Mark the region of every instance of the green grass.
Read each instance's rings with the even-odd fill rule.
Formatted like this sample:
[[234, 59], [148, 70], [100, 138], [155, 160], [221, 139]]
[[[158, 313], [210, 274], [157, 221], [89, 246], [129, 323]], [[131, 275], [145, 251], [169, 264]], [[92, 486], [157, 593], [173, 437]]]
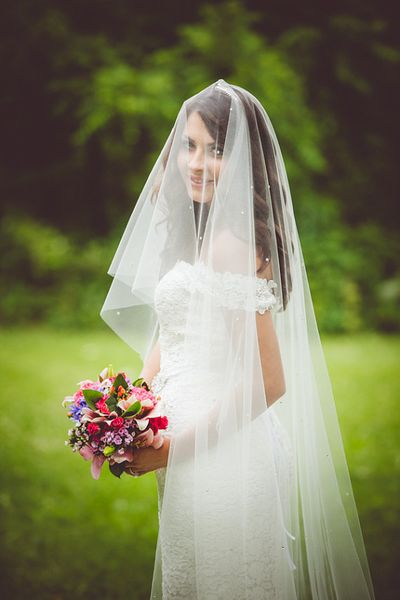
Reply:
[[[149, 598], [157, 531], [157, 499], [154, 473], [140, 478], [113, 478], [105, 467], [99, 482], [91, 479], [88, 465], [64, 446], [68, 424], [61, 399], [74, 390], [78, 381], [89, 376], [96, 376], [99, 369], [109, 363], [134, 375], [140, 372], [138, 357], [111, 332], [59, 332], [43, 327], [27, 329], [9, 329], [2, 332], [0, 358], [2, 368], [3, 404], [0, 421], [2, 456], [0, 503], [1, 528], [0, 571], [0, 593], [2, 598], [41, 600], [88, 599], [101, 597], [116, 600], [128, 597], [140, 600]], [[326, 339], [324, 345], [333, 382], [341, 427], [378, 599], [394, 598], [399, 544], [396, 534], [396, 512], [400, 463], [396, 447], [399, 417], [396, 403], [400, 386], [397, 368], [400, 338], [369, 335]]]
[[354, 491], [366, 544], [371, 569], [376, 589], [377, 600], [384, 599], [392, 600], [400, 596], [398, 572], [398, 561], [400, 557], [400, 545], [398, 531], [400, 520], [400, 456], [399, 447], [400, 413], [399, 409], [400, 391], [399, 361], [400, 353], [400, 338], [370, 334], [325, 340], [324, 346], [333, 385], [338, 413]]

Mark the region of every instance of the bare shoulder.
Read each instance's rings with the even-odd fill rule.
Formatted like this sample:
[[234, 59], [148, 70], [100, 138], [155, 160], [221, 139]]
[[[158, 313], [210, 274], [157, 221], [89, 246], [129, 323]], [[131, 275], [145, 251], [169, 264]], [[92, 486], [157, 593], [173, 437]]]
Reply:
[[218, 233], [213, 243], [212, 259], [215, 270], [227, 270], [241, 272], [245, 272], [248, 262], [249, 244], [239, 238], [229, 229], [224, 229]]
[[[213, 252], [212, 259], [215, 270], [227, 270], [235, 272], [246, 272], [248, 266], [249, 248], [249, 244], [236, 236], [230, 229], [227, 228], [218, 233], [213, 244]], [[256, 276], [268, 280], [273, 278], [271, 263], [265, 261], [262, 257], [259, 251], [256, 254]]]
[[229, 251], [234, 250], [242, 250], [240, 251], [248, 250], [248, 244], [235, 235], [230, 228], [223, 228], [216, 236], [214, 242], [214, 250], [222, 251], [228, 245]]

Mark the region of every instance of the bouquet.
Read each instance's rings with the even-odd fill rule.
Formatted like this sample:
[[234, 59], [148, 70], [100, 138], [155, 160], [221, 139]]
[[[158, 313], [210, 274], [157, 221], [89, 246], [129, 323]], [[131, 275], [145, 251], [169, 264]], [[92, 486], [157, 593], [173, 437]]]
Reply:
[[78, 451], [85, 460], [92, 460], [91, 471], [93, 478], [98, 479], [104, 462], [108, 460], [110, 472], [119, 478], [124, 470], [124, 462], [132, 461], [134, 448], [153, 447], [158, 450], [162, 445], [164, 440], [159, 430], [165, 430], [168, 425], [168, 419], [160, 414], [158, 403], [161, 398], [152, 393], [142, 377], [131, 382], [124, 372], [119, 372], [115, 377], [111, 366], [101, 371], [98, 381], [85, 380], [78, 383], [79, 389], [71, 396], [65, 397], [62, 404], [69, 409], [68, 416], [76, 425], [68, 431], [68, 439], [65, 444], [71, 446], [74, 452]]

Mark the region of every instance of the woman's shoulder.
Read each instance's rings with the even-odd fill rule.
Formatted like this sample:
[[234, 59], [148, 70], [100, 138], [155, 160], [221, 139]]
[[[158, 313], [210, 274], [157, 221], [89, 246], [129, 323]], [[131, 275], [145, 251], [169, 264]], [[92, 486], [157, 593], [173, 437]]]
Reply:
[[[250, 249], [249, 244], [236, 236], [230, 229], [226, 228], [218, 233], [213, 244], [212, 260], [215, 270], [221, 272], [228, 271], [240, 273], [247, 273]], [[273, 278], [271, 263], [263, 258], [260, 251], [256, 251], [256, 263], [254, 276], [268, 281]]]
[[230, 229], [226, 228], [218, 232], [218, 233], [213, 241], [212, 248], [212, 262], [216, 271], [232, 271], [233, 268], [239, 272], [245, 272], [246, 265], [248, 264], [249, 246], [248, 244], [236, 236], [234, 234]]

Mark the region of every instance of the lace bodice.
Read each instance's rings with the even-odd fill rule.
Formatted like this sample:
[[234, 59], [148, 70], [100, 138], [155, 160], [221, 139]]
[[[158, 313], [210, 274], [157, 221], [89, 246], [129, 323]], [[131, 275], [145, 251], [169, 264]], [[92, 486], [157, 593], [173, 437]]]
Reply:
[[[198, 363], [198, 337], [206, 323], [200, 321], [201, 316], [187, 324], [187, 309], [193, 293], [203, 294], [212, 298], [213, 338], [212, 351], [214, 355], [209, 364], [217, 364], [225, 352], [224, 343], [224, 320], [216, 318], [214, 312], [221, 308], [255, 310], [262, 314], [276, 306], [277, 301], [273, 291], [276, 286], [274, 281], [255, 277], [249, 282], [249, 277], [238, 273], [224, 272], [217, 272], [200, 262], [193, 265], [184, 261], [179, 261], [172, 270], [165, 274], [158, 284], [155, 294], [155, 306], [160, 326], [161, 371], [157, 379], [184, 374], [185, 370], [192, 370]], [[252, 301], [248, 300], [247, 283], [255, 283], [255, 295]], [[212, 373], [207, 372], [207, 378], [212, 377]], [[199, 378], [203, 375], [197, 368]], [[183, 347], [186, 334], [186, 348]]]
[[[188, 293], [197, 292], [212, 295], [217, 306], [225, 307], [231, 309], [238, 309], [257, 310], [260, 314], [264, 314], [266, 310], [271, 310], [277, 303], [273, 290], [278, 286], [274, 281], [256, 277], [250, 278], [249, 276], [238, 273], [214, 271], [202, 262], [198, 262], [194, 265], [182, 260], [176, 263], [175, 267], [162, 278], [157, 287], [155, 297], [155, 303], [157, 311], [162, 316], [165, 301], [176, 300], [182, 305]], [[246, 285], [251, 280], [255, 285], [255, 298], [254, 303], [247, 300]], [[176, 305], [174, 305], [174, 314], [176, 311]]]

